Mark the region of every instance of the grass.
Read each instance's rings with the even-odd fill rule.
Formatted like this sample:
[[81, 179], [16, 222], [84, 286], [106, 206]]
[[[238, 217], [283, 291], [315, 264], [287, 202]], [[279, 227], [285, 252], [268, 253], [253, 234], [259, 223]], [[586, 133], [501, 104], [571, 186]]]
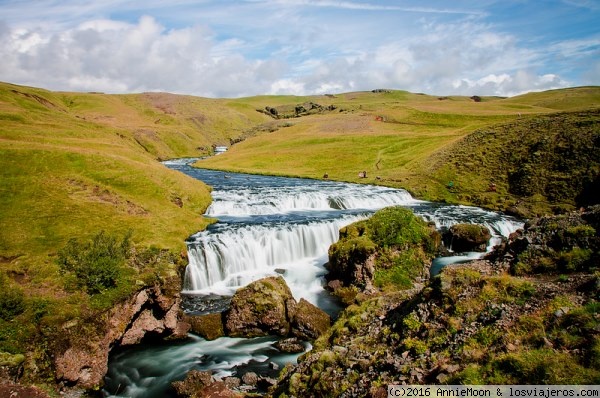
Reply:
[[[381, 93], [365, 92], [316, 97], [262, 97], [248, 100], [261, 109], [265, 106], [281, 109], [312, 101], [324, 106], [335, 105], [336, 111], [290, 119], [292, 126], [252, 137], [232, 147], [226, 155], [200, 161], [198, 167], [265, 174], [300, 176], [319, 179], [327, 172], [330, 179], [401, 187], [424, 199], [477, 205], [504, 210], [523, 200], [530, 204], [519, 210], [524, 216], [552, 211], [552, 206], [573, 207], [570, 191], [567, 198], [555, 196], [561, 187], [550, 187], [539, 196], [510, 188], [508, 171], [523, 160], [507, 158], [503, 150], [517, 149], [517, 154], [530, 155], [529, 146], [547, 134], [565, 134], [577, 137], [572, 132], [587, 128], [577, 123], [577, 116], [552, 119], [552, 115], [565, 111], [584, 114], [600, 107], [600, 87], [584, 87], [528, 94], [511, 98], [484, 97], [482, 102], [475, 102], [466, 97], [440, 97], [396, 91]], [[470, 136], [495, 131], [482, 142], [471, 143]], [[546, 127], [532, 130], [531, 125], [539, 120], [552, 120]], [[368, 178], [359, 180], [358, 171], [367, 171]], [[560, 154], [561, 148], [549, 147], [547, 152]], [[451, 191], [446, 187], [451, 180], [455, 185]], [[493, 192], [489, 188], [492, 183], [497, 184]]]

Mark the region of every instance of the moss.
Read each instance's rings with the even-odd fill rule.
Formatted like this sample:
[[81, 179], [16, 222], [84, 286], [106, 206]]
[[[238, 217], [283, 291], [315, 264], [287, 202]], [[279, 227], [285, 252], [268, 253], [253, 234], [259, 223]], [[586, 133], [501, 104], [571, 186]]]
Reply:
[[20, 366], [25, 360], [25, 356], [21, 354], [12, 354], [5, 352], [0, 351], [0, 366], [5, 366], [14, 368]]
[[190, 324], [192, 328], [192, 332], [195, 333], [208, 340], [213, 340], [220, 337], [224, 336], [225, 334], [222, 316], [219, 312], [214, 314], [209, 314], [197, 316], [191, 316], [187, 319]]
[[512, 354], [508, 354], [500, 356], [492, 362], [492, 369], [504, 376], [504, 381], [514, 384], [552, 384], [556, 385], [567, 384], [597, 384], [600, 379], [600, 370], [587, 368], [578, 363], [575, 357], [569, 354], [548, 349], [535, 349]]

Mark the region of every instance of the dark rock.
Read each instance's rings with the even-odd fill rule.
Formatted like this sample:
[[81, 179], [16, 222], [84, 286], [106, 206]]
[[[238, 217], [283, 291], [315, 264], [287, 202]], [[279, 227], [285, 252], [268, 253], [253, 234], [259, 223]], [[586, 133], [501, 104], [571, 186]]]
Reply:
[[298, 338], [309, 340], [314, 340], [326, 332], [329, 328], [331, 324], [331, 319], [329, 315], [306, 300], [302, 298], [298, 304], [288, 307], [288, 312], [290, 317], [291, 327], [291, 333]]
[[234, 337], [247, 337], [264, 336], [269, 334], [287, 336], [290, 330], [290, 325], [287, 315], [287, 308], [288, 302], [292, 301], [293, 297], [282, 276], [266, 278], [256, 281], [243, 288], [239, 289], [233, 296], [229, 310], [225, 314], [225, 329], [228, 335]]
[[266, 390], [278, 383], [275, 379], [268, 377], [260, 377], [257, 382], [256, 386], [261, 389]]
[[444, 242], [456, 252], [477, 251], [483, 252], [486, 248], [487, 243], [491, 237], [491, 234], [488, 228], [482, 225], [472, 224], [455, 224], [449, 228], [449, 230], [443, 235]]
[[304, 352], [305, 348], [298, 338], [292, 337], [284, 340], [280, 340], [273, 345], [280, 351], [287, 353], [297, 353]]
[[225, 335], [221, 313], [213, 313], [215, 314], [197, 315], [199, 316], [192, 315], [186, 316], [185, 320], [191, 325], [191, 331], [208, 340], [213, 340]]

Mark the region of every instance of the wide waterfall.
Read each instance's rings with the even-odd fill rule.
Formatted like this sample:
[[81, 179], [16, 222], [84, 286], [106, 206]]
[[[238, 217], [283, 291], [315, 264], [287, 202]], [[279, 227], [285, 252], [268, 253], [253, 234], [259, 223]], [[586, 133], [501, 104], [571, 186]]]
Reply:
[[[447, 205], [415, 200], [404, 190], [373, 186], [292, 178], [283, 178], [219, 172], [192, 168], [184, 161], [165, 162], [168, 167], [181, 171], [212, 186], [213, 202], [206, 214], [219, 220], [207, 229], [192, 236], [187, 240], [189, 263], [186, 272], [183, 292], [188, 301], [199, 300], [202, 308], [219, 308], [225, 296], [231, 296], [237, 288], [268, 275], [283, 275], [296, 299], [304, 298], [333, 314], [339, 307], [323, 287], [324, 265], [328, 260], [328, 247], [338, 239], [339, 229], [357, 220], [364, 219], [378, 209], [392, 205], [406, 206], [441, 230], [457, 223], [476, 223], [486, 225], [494, 234], [489, 243], [490, 247], [522, 226], [522, 222], [506, 215], [473, 207]], [[192, 335], [188, 341], [140, 347], [111, 355], [104, 396], [137, 397], [171, 397], [170, 382], [182, 379], [190, 369], [211, 370], [216, 376], [241, 375], [248, 371], [277, 376], [269, 363], [273, 362], [282, 367], [287, 363], [296, 361], [297, 354], [283, 354], [273, 347], [276, 338], [235, 339], [224, 337], [210, 342]], [[435, 259], [431, 273], [450, 264], [479, 257], [482, 253], [458, 253], [454, 256]], [[220, 304], [212, 307], [208, 303], [212, 300]], [[200, 312], [195, 306], [192, 311]]]
[[[206, 230], [192, 236], [188, 241], [189, 264], [185, 273], [184, 294], [203, 294], [232, 295], [236, 289], [262, 277], [279, 273], [284, 276], [293, 293], [316, 303], [318, 294], [323, 291], [319, 280], [325, 272], [323, 265], [327, 260], [327, 248], [338, 239], [339, 229], [353, 222], [367, 217], [378, 209], [393, 205], [406, 206], [441, 229], [463, 222], [479, 223], [488, 227], [494, 235], [489, 245], [496, 244], [500, 236], [507, 236], [522, 225], [519, 221], [501, 214], [474, 207], [445, 205], [416, 200], [405, 190], [377, 186], [302, 179], [259, 176], [195, 169], [186, 166], [170, 165], [206, 182], [213, 187], [213, 203], [205, 213], [220, 220]], [[479, 256], [472, 253], [469, 258]]]

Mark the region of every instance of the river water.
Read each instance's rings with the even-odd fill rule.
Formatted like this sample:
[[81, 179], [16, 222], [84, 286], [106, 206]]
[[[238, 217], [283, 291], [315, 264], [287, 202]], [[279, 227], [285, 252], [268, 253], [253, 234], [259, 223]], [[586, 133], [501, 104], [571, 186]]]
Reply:
[[[393, 205], [408, 207], [424, 219], [435, 223], [439, 230], [457, 223], [474, 223], [486, 225], [493, 234], [489, 247], [522, 226], [522, 222], [506, 215], [474, 207], [449, 205], [416, 200], [406, 190], [336, 182], [230, 173], [192, 168], [189, 159], [164, 162], [167, 167], [180, 171], [213, 187], [213, 202], [205, 214], [219, 220], [205, 230], [190, 237], [187, 242], [189, 262], [185, 276], [183, 293], [187, 311], [198, 314], [222, 310], [236, 289], [265, 276], [283, 275], [296, 300], [304, 298], [334, 316], [340, 308], [322, 286], [328, 247], [338, 239], [339, 229], [355, 221], [366, 218], [378, 209]], [[276, 338], [268, 337], [251, 339], [225, 338], [210, 341], [191, 335], [187, 341], [140, 346], [111, 354], [104, 396], [135, 397], [169, 397], [169, 382], [182, 379], [190, 369], [211, 370], [215, 376], [242, 375], [248, 371], [275, 376], [276, 372], [268, 365], [271, 361], [281, 366], [296, 361], [297, 355], [282, 354], [272, 346]], [[435, 259], [430, 271], [435, 275], [443, 266], [480, 257], [482, 253], [456, 253], [455, 256]]]

